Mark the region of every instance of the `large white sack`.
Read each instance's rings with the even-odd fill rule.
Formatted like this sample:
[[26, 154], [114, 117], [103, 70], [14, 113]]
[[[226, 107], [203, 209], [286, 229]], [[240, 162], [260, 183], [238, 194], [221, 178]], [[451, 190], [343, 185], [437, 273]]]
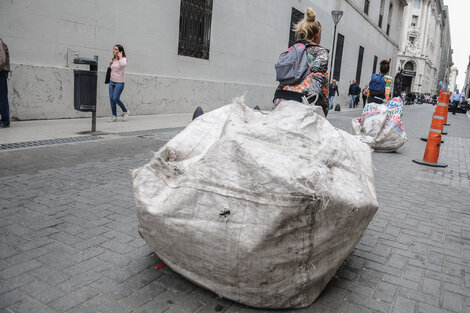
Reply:
[[318, 114], [322, 108], [307, 106], [291, 101], [282, 101], [273, 112], [267, 113], [253, 110], [238, 101], [200, 116], [157, 152], [150, 162], [133, 172], [133, 182], [140, 233], [161, 259], [175, 271], [192, 281], [222, 296], [254, 307], [275, 308], [296, 308], [308, 306], [315, 300], [347, 256], [352, 252], [378, 208], [370, 148], [349, 134], [334, 127], [323, 117]]
[[368, 103], [364, 108], [361, 117], [352, 119], [351, 133], [363, 142], [367, 144], [376, 151], [391, 152], [395, 151], [401, 147], [408, 139], [404, 130], [403, 124], [401, 120], [403, 109], [403, 104], [401, 98], [397, 97], [398, 98], [392, 98], [386, 105], [374, 103]]

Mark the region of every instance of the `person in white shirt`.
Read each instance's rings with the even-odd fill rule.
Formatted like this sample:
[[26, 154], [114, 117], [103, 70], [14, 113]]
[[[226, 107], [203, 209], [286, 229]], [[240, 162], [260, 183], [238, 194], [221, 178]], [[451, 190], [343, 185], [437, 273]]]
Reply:
[[456, 92], [453, 93], [450, 99], [450, 102], [453, 104], [452, 109], [452, 114], [455, 115], [456, 109], [458, 105], [462, 100], [462, 94], [458, 92], [460, 91], [457, 88]]

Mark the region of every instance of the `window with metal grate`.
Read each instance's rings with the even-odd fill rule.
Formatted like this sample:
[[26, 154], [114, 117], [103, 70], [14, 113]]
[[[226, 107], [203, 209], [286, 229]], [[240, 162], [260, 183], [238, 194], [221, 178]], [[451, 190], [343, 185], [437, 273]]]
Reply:
[[212, 6], [213, 0], [181, 0], [179, 31], [179, 37], [178, 54], [186, 56], [204, 59], [209, 59], [212, 10]]

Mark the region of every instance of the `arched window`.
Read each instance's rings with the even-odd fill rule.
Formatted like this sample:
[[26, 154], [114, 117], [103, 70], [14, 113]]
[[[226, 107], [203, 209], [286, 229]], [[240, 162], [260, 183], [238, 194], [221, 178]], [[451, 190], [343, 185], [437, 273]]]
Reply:
[[410, 62], [405, 63], [404, 68], [405, 70], [414, 71], [414, 67], [413, 63], [409, 61]]

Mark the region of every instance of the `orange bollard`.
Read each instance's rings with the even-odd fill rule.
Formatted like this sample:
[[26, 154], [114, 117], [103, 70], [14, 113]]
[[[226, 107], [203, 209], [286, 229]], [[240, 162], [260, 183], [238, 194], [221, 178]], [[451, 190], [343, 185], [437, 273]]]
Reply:
[[450, 102], [449, 104], [450, 94], [451, 93], [444, 93], [444, 98], [442, 99], [443, 103], [447, 104], [446, 105], [445, 108], [445, 112], [444, 117], [445, 117], [444, 121], [444, 125], [446, 126], [450, 126], [451, 125], [447, 123], [447, 119]]
[[[435, 110], [434, 114], [433, 112], [432, 120], [436, 127], [435, 128], [440, 130], [441, 131], [441, 135], [447, 135], [447, 133], [443, 132], [443, 129], [446, 122], [445, 121], [447, 117], [448, 103], [450, 95], [449, 93], [442, 93], [441, 91]], [[423, 141], [428, 141], [428, 138], [419, 138]], [[439, 121], [435, 122], [434, 121], [434, 119], [436, 119]], [[441, 144], [445, 142], [441, 140]]]
[[[448, 93], [442, 93], [439, 97], [436, 109], [436, 113], [444, 117], [443, 124], [443, 125], [447, 125], [447, 117], [448, 113], [449, 103], [450, 94]], [[444, 135], [448, 134], [443, 132], [442, 134]]]
[[424, 155], [423, 160], [412, 160], [413, 162], [418, 164], [436, 167], [447, 167], [447, 164], [442, 164], [437, 162], [438, 160], [441, 142], [442, 125], [445, 118], [441, 116], [434, 113], [428, 136]]

